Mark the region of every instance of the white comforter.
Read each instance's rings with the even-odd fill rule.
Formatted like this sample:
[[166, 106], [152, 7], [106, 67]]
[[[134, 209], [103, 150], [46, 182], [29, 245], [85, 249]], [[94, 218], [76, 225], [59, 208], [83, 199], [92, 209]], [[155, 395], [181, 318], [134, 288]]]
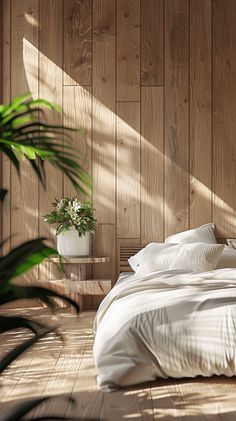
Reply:
[[116, 285], [105, 298], [99, 308], [95, 321], [96, 334], [94, 348], [94, 357], [98, 375], [98, 385], [105, 390], [112, 390], [121, 386], [125, 386], [162, 378], [172, 377], [176, 378], [185, 377], [220, 375], [232, 376], [236, 374], [236, 269], [219, 269], [214, 271], [201, 273], [191, 273], [177, 270], [156, 272], [142, 277], [135, 275], [121, 276]]

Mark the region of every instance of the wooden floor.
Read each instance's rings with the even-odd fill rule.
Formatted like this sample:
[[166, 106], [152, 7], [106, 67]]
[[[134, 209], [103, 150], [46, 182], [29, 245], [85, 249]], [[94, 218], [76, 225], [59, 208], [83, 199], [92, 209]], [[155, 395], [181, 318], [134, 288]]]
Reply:
[[[236, 420], [236, 379], [217, 378], [174, 381], [159, 381], [121, 390], [113, 393], [101, 393], [96, 384], [96, 374], [94, 366], [92, 353], [93, 339], [92, 327], [94, 312], [83, 312], [79, 317], [67, 312], [63, 309], [53, 322], [61, 325], [61, 329], [67, 340], [63, 342], [52, 334], [42, 340], [19, 359], [0, 377], [0, 421], [6, 410], [25, 399], [39, 397], [52, 396], [52, 398], [33, 411], [27, 419], [38, 418], [48, 415], [65, 416], [72, 417], [77, 420], [90, 418], [109, 421], [132, 420], [174, 420], [183, 421], [192, 420], [197, 421], [201, 420], [228, 421]], [[0, 350], [1, 356], [23, 336], [31, 336], [27, 332], [21, 331], [0, 336], [1, 344]], [[48, 317], [43, 309], [35, 309], [30, 311], [38, 321], [43, 320]], [[28, 313], [29, 310], [18, 309], [18, 313]], [[74, 403], [69, 401], [66, 397], [74, 397]]]

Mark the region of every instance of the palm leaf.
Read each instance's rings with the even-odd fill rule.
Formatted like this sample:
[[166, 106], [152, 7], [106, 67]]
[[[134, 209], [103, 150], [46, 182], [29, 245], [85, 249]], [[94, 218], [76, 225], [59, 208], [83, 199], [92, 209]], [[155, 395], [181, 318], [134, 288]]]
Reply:
[[0, 361], [0, 374], [17, 358], [33, 345], [40, 339], [52, 332], [56, 330], [53, 328], [45, 327], [44, 331], [33, 336], [33, 337], [26, 340], [19, 345], [18, 345], [6, 354]]
[[[53, 398], [47, 397], [42, 397], [44, 398], [39, 398], [31, 400], [21, 402], [14, 406], [9, 408], [4, 412], [2, 416], [1, 421], [23, 421], [25, 415], [26, 415], [33, 409], [38, 406], [42, 403]], [[32, 421], [55, 420], [55, 421], [59, 420], [76, 421], [80, 421], [79, 417], [73, 418], [67, 418], [69, 417], [50, 415], [52, 416], [38, 417], [32, 418], [31, 417]], [[71, 397], [65, 397], [66, 401], [74, 403], [74, 399]], [[96, 421], [98, 420], [93, 420]]]
[[0, 283], [8, 282], [15, 277], [21, 275], [33, 267], [40, 263], [46, 258], [53, 255], [57, 254], [56, 250], [50, 247], [46, 246], [43, 242], [44, 238], [39, 238], [34, 240], [28, 241], [22, 244], [10, 251], [7, 255], [0, 257]]
[[[35, 158], [46, 160], [52, 165], [63, 172], [72, 183], [76, 190], [80, 191], [87, 194], [87, 189], [91, 190], [91, 184], [90, 179], [87, 173], [79, 162], [80, 156], [79, 151], [67, 143], [71, 133], [76, 131], [76, 129], [59, 125], [54, 125], [46, 123], [40, 118], [43, 108], [48, 108], [56, 112], [62, 112], [59, 107], [43, 99], [39, 99], [35, 100], [31, 99], [29, 94], [25, 94], [15, 99], [9, 104], [0, 107], [0, 148], [8, 157], [19, 173], [19, 159], [23, 159], [35, 162], [31, 166], [42, 184], [45, 188], [45, 176], [43, 168]], [[59, 139], [63, 140], [61, 144], [57, 143]]]
[[44, 402], [50, 398], [47, 397], [43, 397], [45, 398], [40, 398], [28, 401], [25, 401], [21, 402], [14, 406], [8, 406], [6, 411], [1, 414], [1, 421], [21, 421], [24, 416], [30, 411], [36, 407], [41, 403]]
[[11, 149], [6, 146], [7, 145], [1, 144], [1, 138], [0, 141], [0, 151], [1, 151], [7, 156], [14, 166], [17, 171], [18, 175], [20, 167], [19, 162], [15, 154], [12, 149]]
[[0, 201], [3, 202], [8, 191], [5, 189], [0, 189]]
[[8, 316], [0, 316], [0, 333], [3, 333], [7, 331], [19, 328], [25, 328], [30, 330], [34, 333], [37, 334], [43, 327], [43, 325], [39, 323], [22, 317]]
[[10, 283], [0, 295], [0, 305], [14, 301], [20, 299], [38, 299], [45, 303], [48, 306], [55, 308], [55, 303], [50, 299], [55, 298], [59, 298], [70, 304], [76, 311], [78, 314], [80, 311], [80, 306], [75, 301], [68, 297], [64, 295], [57, 292], [56, 290], [38, 286], [18, 285]]

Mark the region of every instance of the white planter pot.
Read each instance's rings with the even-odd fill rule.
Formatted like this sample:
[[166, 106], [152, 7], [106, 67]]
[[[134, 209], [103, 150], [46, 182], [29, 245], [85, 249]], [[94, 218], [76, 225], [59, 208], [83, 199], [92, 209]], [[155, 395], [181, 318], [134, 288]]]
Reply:
[[84, 256], [88, 256], [90, 251], [90, 234], [88, 233], [84, 236], [79, 238], [79, 234], [75, 228], [70, 228], [66, 233], [57, 236], [57, 249], [59, 254], [63, 256], [77, 256], [81, 257]]

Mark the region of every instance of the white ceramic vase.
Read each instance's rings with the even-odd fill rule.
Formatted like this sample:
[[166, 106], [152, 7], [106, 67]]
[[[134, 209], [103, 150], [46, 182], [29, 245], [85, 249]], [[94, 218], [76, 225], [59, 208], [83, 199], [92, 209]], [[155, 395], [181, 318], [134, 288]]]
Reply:
[[79, 257], [88, 256], [90, 251], [90, 234], [86, 232], [85, 236], [79, 237], [79, 235], [77, 231], [74, 227], [72, 227], [65, 233], [57, 236], [57, 249], [59, 254], [63, 256], [74, 256]]

